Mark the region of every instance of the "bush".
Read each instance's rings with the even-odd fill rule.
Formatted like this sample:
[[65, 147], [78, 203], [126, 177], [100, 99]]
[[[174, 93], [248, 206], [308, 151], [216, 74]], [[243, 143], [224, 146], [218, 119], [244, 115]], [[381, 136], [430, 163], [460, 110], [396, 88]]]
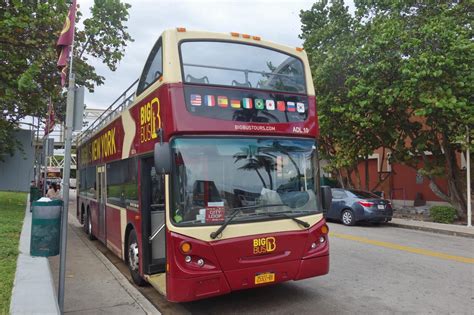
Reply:
[[453, 223], [457, 216], [456, 214], [456, 210], [454, 208], [447, 206], [435, 206], [431, 208], [430, 209], [430, 216], [434, 222], [451, 224], [452, 223]]

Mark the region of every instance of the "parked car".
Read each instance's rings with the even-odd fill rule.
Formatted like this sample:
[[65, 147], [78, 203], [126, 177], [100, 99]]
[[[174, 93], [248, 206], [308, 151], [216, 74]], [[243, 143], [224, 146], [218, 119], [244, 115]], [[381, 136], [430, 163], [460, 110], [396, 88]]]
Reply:
[[358, 190], [353, 190], [334, 188], [332, 190], [332, 198], [333, 196], [331, 207], [327, 214], [328, 219], [340, 220], [345, 225], [353, 225], [360, 221], [379, 222], [388, 222], [392, 220], [393, 210], [390, 201], [383, 199], [376, 195], [370, 192]]

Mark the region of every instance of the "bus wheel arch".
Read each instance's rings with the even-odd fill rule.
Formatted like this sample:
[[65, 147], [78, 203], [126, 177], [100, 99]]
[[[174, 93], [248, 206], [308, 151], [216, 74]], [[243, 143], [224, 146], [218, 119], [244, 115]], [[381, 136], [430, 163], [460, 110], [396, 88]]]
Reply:
[[139, 262], [140, 248], [138, 243], [138, 239], [134, 228], [132, 224], [128, 224], [126, 229], [125, 238], [125, 253], [124, 251], [125, 263], [127, 264], [130, 274], [132, 278], [133, 282], [139, 286], [143, 286], [147, 283], [141, 276], [139, 272]]

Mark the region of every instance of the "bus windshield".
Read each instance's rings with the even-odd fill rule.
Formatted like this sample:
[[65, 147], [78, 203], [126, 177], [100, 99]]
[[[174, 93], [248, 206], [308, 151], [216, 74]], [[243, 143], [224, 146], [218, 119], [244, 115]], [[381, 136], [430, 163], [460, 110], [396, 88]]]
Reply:
[[275, 213], [297, 217], [320, 212], [315, 192], [313, 158], [315, 151], [315, 144], [314, 140], [253, 138], [244, 139], [228, 138], [179, 138], [172, 141], [175, 169], [173, 181], [173, 198], [171, 217], [176, 225], [201, 225], [222, 224], [230, 216], [234, 209], [243, 208], [231, 223], [275, 219]]
[[304, 67], [302, 61], [296, 57], [271, 49], [242, 43], [211, 41], [184, 41], [180, 46], [181, 58], [184, 82], [194, 83], [252, 88], [275, 91], [302, 93], [306, 92], [304, 73]]

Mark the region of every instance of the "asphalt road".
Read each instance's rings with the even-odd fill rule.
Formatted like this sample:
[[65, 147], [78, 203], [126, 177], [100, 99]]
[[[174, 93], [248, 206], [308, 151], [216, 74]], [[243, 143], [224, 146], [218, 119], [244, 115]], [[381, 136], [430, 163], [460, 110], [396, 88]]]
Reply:
[[252, 290], [238, 292], [225, 296], [189, 303], [182, 304], [184, 309], [194, 314], [222, 314], [226, 313], [255, 314], [343, 314], [355, 313], [372, 314], [395, 313], [474, 314], [474, 244], [474, 239], [447, 236], [397, 228], [370, 225], [351, 227], [346, 227], [336, 223], [330, 223], [331, 266], [329, 275], [321, 277]]
[[[227, 295], [194, 302], [177, 304], [168, 302], [151, 287], [138, 288], [163, 314], [355, 314], [392, 314], [396, 313], [419, 314], [474, 314], [474, 240], [468, 238], [448, 236], [385, 226], [375, 226], [371, 225], [351, 227], [346, 227], [336, 223], [330, 223], [331, 266], [330, 273], [326, 276], [249, 290], [240, 291]], [[107, 249], [95, 242], [106, 256], [130, 279], [125, 265]]]
[[[396, 228], [385, 225], [370, 225], [347, 227], [337, 223], [329, 223], [330, 231], [330, 252], [331, 258], [330, 273], [326, 276], [254, 289], [235, 292], [231, 294], [194, 302], [177, 304], [168, 302], [150, 286], [138, 288], [163, 314], [353, 314], [392, 314], [396, 313], [419, 314], [474, 314], [474, 239], [442, 235], [419, 231]], [[96, 245], [115, 265], [130, 280], [127, 267], [104, 246], [95, 241]]]

